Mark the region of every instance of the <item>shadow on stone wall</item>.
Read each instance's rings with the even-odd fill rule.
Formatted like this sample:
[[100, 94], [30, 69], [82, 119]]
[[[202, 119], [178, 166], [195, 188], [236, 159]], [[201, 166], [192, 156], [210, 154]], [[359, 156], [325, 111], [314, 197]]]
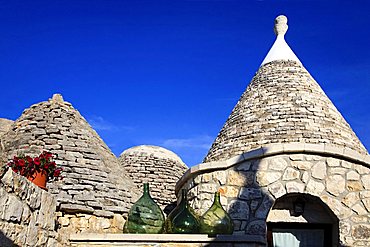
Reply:
[[14, 244], [14, 242], [5, 235], [2, 231], [1, 229], [0, 232], [0, 246], [3, 247], [14, 247], [19, 245]]

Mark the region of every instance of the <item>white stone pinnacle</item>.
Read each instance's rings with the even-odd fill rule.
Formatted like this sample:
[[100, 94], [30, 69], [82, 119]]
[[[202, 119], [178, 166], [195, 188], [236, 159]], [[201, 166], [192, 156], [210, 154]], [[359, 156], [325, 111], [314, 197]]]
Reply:
[[277, 37], [273, 45], [265, 58], [262, 63], [261, 66], [267, 63], [277, 60], [292, 60], [301, 63], [297, 57], [286, 42], [284, 36], [288, 29], [287, 21], [287, 17], [283, 15], [279, 15], [275, 20], [275, 22], [274, 31]]

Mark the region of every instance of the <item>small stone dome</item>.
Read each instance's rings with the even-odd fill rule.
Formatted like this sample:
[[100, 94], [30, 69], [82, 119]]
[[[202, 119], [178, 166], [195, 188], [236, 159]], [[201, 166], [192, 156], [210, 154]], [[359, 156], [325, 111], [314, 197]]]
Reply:
[[119, 161], [125, 171], [136, 184], [140, 187], [145, 182], [149, 182], [151, 194], [156, 200], [162, 208], [175, 201], [176, 201], [175, 186], [178, 181], [188, 168], [178, 156], [171, 151], [161, 147], [146, 145], [142, 145], [127, 149], [119, 156]]
[[125, 174], [117, 159], [104, 142], [83, 117], [70, 103], [64, 101], [61, 95], [57, 94], [50, 100], [33, 105], [27, 109], [23, 113], [15, 122], [10, 130], [2, 136], [0, 154], [7, 159], [21, 153], [34, 156], [38, 155], [43, 149], [58, 155], [56, 162], [64, 168], [64, 180], [48, 184], [49, 192], [56, 194], [60, 211], [93, 214], [97, 216], [110, 216], [116, 213], [122, 214], [128, 211], [131, 205], [138, 197], [138, 191], [136, 185]]

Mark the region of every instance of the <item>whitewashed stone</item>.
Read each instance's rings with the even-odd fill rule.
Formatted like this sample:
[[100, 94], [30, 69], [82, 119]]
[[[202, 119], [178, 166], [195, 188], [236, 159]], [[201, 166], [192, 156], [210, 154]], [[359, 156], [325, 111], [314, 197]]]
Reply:
[[345, 186], [346, 182], [344, 178], [340, 175], [332, 175], [334, 176], [329, 176], [327, 179], [327, 183], [326, 187], [328, 192], [336, 196], [338, 196], [345, 191]]
[[298, 182], [294, 182], [295, 181], [291, 182], [287, 182], [286, 185], [286, 189], [288, 193], [303, 193], [305, 186], [304, 184]]
[[370, 191], [361, 191], [360, 194], [360, 198], [362, 199], [366, 198], [370, 198]]
[[323, 162], [319, 162], [314, 165], [313, 164], [312, 171], [312, 177], [319, 179], [324, 179], [327, 175], [326, 164]]
[[370, 172], [370, 168], [362, 166], [363, 165], [354, 165], [355, 170], [360, 174], [362, 175], [365, 174], [369, 174]]
[[320, 197], [323, 201], [323, 202], [327, 204], [328, 206], [338, 218], [347, 218], [351, 216], [353, 212], [352, 210], [345, 206], [339, 201], [331, 196], [324, 195]]
[[289, 156], [290, 159], [294, 161], [303, 161], [304, 159], [304, 155], [302, 154], [293, 154]]
[[329, 168], [329, 172], [331, 175], [334, 174], [345, 175], [347, 171], [347, 169], [342, 167], [331, 167], [333, 168]]
[[290, 180], [294, 180], [299, 178], [300, 176], [300, 172], [294, 169], [295, 168], [288, 167], [285, 171], [282, 178], [285, 181]]

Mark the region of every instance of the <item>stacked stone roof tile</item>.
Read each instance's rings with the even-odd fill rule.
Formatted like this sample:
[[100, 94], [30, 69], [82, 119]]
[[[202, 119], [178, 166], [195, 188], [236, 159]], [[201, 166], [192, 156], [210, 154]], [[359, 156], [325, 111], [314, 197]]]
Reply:
[[100, 216], [107, 216], [128, 211], [131, 203], [137, 199], [138, 195], [137, 187], [126, 174], [119, 164], [117, 159], [99, 136], [81, 115], [70, 103], [63, 101], [62, 95], [55, 95], [49, 101], [38, 103], [25, 110], [20, 118], [16, 120], [9, 131], [2, 136], [2, 156], [8, 159], [14, 155], [22, 153], [26, 155], [38, 155], [43, 149], [58, 155], [56, 162], [64, 168], [64, 180], [47, 185], [50, 192], [56, 194], [60, 210], [66, 212], [82, 212], [94, 214]]
[[340, 147], [346, 147], [367, 155], [367, 151], [344, 118], [325, 94], [319, 85], [306, 70], [285, 41], [284, 36], [288, 28], [286, 16], [279, 16], [276, 20], [275, 31], [277, 39], [256, 74], [236, 105], [217, 137], [204, 160], [206, 162], [226, 159], [266, 144], [294, 142], [320, 144], [328, 143]]
[[157, 146], [141, 145], [128, 149], [121, 154], [119, 159], [120, 163], [126, 172], [137, 185], [141, 186], [144, 181], [150, 183], [150, 190], [151, 194], [157, 201], [162, 208], [174, 201], [176, 201], [175, 190], [175, 185], [188, 168], [176, 154], [166, 149]]

